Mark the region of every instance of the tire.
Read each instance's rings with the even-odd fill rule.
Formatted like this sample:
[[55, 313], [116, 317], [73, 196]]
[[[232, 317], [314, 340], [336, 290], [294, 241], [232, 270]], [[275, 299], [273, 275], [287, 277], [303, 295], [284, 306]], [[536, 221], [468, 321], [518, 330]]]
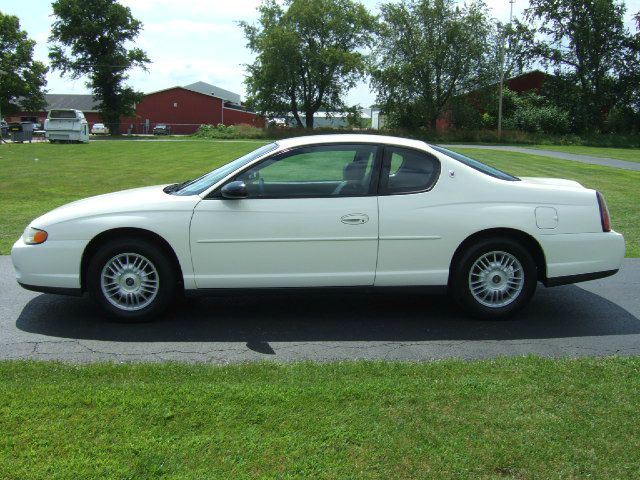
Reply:
[[532, 256], [522, 245], [513, 239], [500, 237], [481, 240], [464, 251], [453, 268], [451, 285], [454, 298], [465, 311], [478, 318], [485, 319], [504, 319], [511, 316], [528, 304], [535, 291], [537, 282], [537, 268]]
[[152, 320], [160, 316], [169, 306], [174, 298], [177, 287], [177, 278], [175, 270], [165, 252], [159, 247], [148, 241], [134, 238], [128, 239], [124, 238], [110, 241], [99, 248], [90, 260], [87, 269], [87, 289], [93, 300], [114, 319], [127, 322], [139, 322]]

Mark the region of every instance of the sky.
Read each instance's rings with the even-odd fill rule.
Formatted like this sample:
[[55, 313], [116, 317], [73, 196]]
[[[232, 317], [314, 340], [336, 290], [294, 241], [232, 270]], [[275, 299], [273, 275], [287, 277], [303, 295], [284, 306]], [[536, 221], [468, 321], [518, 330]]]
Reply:
[[[244, 85], [245, 65], [253, 62], [254, 54], [246, 48], [243, 33], [237, 22], [242, 20], [252, 23], [257, 20], [256, 8], [261, 0], [118, 0], [131, 9], [133, 16], [143, 22], [143, 30], [135, 44], [146, 51], [152, 62], [147, 72], [137, 69], [131, 71], [128, 84], [143, 92], [151, 92], [175, 86], [183, 86], [200, 80], [240, 94], [243, 100], [246, 94]], [[48, 40], [52, 19], [51, 0], [0, 0], [0, 11], [19, 17], [22, 29], [37, 42], [34, 57], [48, 65]], [[83, 79], [73, 80], [67, 77], [60, 77], [59, 72], [48, 72], [48, 93], [89, 93]], [[347, 103], [351, 105], [359, 104], [366, 107], [375, 103], [375, 96], [366, 82], [362, 82], [349, 92]], [[499, 20], [505, 22], [509, 19], [509, 0], [486, 0], [492, 15]], [[640, 0], [627, 0], [627, 23], [631, 27], [631, 15], [640, 11]], [[514, 17], [519, 17], [528, 5], [526, 0], [514, 0]], [[373, 13], [377, 13], [380, 0], [360, 0]]]

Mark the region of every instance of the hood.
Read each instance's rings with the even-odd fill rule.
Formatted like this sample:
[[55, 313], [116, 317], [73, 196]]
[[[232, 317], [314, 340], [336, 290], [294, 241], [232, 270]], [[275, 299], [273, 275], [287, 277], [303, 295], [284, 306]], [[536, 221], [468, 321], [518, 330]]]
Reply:
[[565, 187], [584, 188], [581, 184], [576, 181], [571, 180], [551, 178], [535, 177], [519, 177], [521, 181], [529, 184], [544, 185]]
[[63, 205], [35, 219], [30, 225], [36, 228], [40, 228], [70, 220], [113, 214], [147, 211], [154, 211], [192, 209], [201, 198], [197, 196], [178, 196], [165, 193], [163, 189], [167, 184], [154, 186], [137, 188], [90, 197]]

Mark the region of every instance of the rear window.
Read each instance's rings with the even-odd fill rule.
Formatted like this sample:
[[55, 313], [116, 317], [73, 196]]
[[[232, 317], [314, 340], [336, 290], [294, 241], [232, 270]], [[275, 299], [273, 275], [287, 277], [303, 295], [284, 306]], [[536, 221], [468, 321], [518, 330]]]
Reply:
[[51, 112], [50, 110], [49, 118], [62, 119], [75, 119], [76, 117], [76, 112], [72, 110], [52, 110]]
[[421, 151], [388, 145], [385, 149], [385, 156], [383, 164], [382, 183], [381, 192], [386, 195], [407, 194], [425, 191], [433, 187], [439, 175], [440, 169], [439, 163], [434, 156]]
[[467, 156], [441, 147], [429, 144], [431, 148], [456, 160], [474, 169], [491, 176], [502, 180], [513, 181], [519, 181], [519, 178], [483, 163], [477, 160]]

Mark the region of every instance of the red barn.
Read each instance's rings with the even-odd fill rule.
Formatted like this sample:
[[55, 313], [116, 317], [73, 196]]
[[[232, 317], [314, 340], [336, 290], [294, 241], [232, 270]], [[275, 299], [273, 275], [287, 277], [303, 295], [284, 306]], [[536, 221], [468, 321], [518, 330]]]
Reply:
[[[221, 123], [227, 125], [248, 124], [260, 128], [264, 127], [264, 120], [253, 112], [248, 111], [242, 106], [239, 95], [204, 82], [198, 82], [184, 87], [178, 86], [146, 94], [141, 102], [135, 105], [135, 117], [120, 118], [120, 133], [126, 133], [147, 134], [152, 133], [154, 127], [160, 123], [169, 125], [173, 134], [193, 134], [202, 123], [216, 125]], [[92, 95], [56, 94], [46, 94], [47, 110], [69, 108], [83, 111], [90, 125], [102, 122]], [[19, 112], [6, 119], [9, 121], [36, 120], [43, 123], [47, 115], [46, 111], [39, 112]]]
[[144, 133], [150, 131], [157, 123], [164, 123], [170, 125], [173, 133], [182, 134], [194, 133], [200, 125], [205, 124], [217, 125], [222, 123], [226, 125], [249, 124], [260, 128], [264, 127], [264, 120], [258, 117], [252, 112], [245, 111], [240, 103], [240, 96], [236, 94], [203, 82], [198, 82], [184, 87], [174, 87], [146, 94], [144, 98], [136, 107], [137, 125], [133, 129], [138, 133]]

